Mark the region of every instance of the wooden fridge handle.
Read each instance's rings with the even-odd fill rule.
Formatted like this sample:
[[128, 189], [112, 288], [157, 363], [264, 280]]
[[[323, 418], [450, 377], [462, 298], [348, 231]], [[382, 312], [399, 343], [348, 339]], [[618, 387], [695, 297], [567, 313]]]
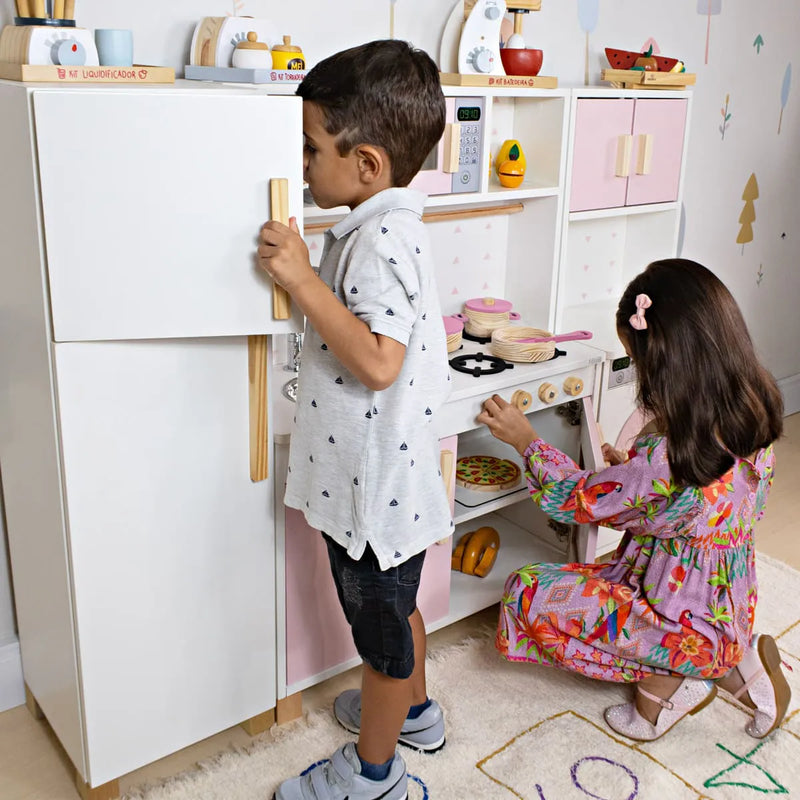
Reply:
[[[272, 178], [270, 182], [270, 196], [271, 220], [280, 222], [288, 227], [289, 221], [288, 194], [288, 180], [284, 178]], [[284, 288], [274, 283], [273, 292], [273, 318], [278, 320], [289, 319], [291, 314], [290, 296]]]

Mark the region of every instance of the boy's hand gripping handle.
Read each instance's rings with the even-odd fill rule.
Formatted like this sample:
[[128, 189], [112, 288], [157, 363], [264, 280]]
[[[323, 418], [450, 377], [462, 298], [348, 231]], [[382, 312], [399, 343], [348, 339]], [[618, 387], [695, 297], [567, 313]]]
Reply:
[[[272, 178], [270, 182], [270, 194], [271, 220], [280, 222], [285, 225], [289, 226], [288, 189], [288, 180], [284, 178]], [[291, 314], [290, 296], [284, 288], [274, 283], [273, 290], [273, 318], [278, 320], [289, 319]]]

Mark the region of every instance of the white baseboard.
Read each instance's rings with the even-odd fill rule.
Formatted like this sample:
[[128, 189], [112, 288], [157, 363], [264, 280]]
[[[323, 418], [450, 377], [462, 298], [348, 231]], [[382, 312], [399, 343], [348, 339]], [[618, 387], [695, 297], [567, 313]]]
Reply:
[[0, 712], [4, 711], [24, 703], [25, 699], [22, 665], [18, 641], [13, 641], [0, 646]]
[[784, 405], [784, 412], [786, 416], [796, 413], [800, 410], [800, 374], [796, 374], [778, 381], [779, 387], [783, 395]]

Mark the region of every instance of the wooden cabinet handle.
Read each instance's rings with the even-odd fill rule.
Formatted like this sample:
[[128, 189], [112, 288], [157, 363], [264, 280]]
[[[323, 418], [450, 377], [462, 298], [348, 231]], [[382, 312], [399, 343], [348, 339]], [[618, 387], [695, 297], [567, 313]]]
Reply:
[[[284, 178], [275, 178], [270, 180], [270, 194], [271, 220], [280, 222], [285, 225], [289, 225], [288, 196], [288, 180]], [[283, 287], [273, 284], [273, 318], [278, 320], [289, 319], [291, 314], [290, 296]]]
[[250, 479], [255, 482], [266, 479], [269, 474], [269, 446], [270, 448], [268, 421], [268, 384], [267, 380], [268, 360], [268, 344], [266, 335], [250, 335], [248, 339], [249, 424], [250, 444]]
[[640, 134], [638, 137], [638, 147], [636, 173], [640, 175], [646, 175], [650, 174], [653, 154], [654, 138], [652, 134]]
[[630, 174], [630, 163], [632, 150], [633, 138], [631, 134], [618, 135], [617, 146], [617, 152], [615, 168], [615, 175], [618, 177], [628, 177]]
[[461, 128], [460, 123], [447, 123], [445, 127], [443, 138], [443, 158], [442, 171], [445, 173], [453, 173], [457, 172], [459, 167]]

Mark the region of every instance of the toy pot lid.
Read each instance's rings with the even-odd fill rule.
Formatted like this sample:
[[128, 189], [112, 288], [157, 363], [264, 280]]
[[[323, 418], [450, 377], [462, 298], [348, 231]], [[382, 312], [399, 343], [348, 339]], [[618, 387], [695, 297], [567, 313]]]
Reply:
[[447, 336], [453, 335], [462, 331], [464, 327], [464, 322], [456, 315], [452, 315], [450, 316], [443, 316], [444, 327]]
[[505, 313], [510, 311], [512, 307], [512, 303], [504, 299], [488, 297], [476, 298], [468, 300], [464, 303], [464, 307], [469, 310], [486, 313]]

